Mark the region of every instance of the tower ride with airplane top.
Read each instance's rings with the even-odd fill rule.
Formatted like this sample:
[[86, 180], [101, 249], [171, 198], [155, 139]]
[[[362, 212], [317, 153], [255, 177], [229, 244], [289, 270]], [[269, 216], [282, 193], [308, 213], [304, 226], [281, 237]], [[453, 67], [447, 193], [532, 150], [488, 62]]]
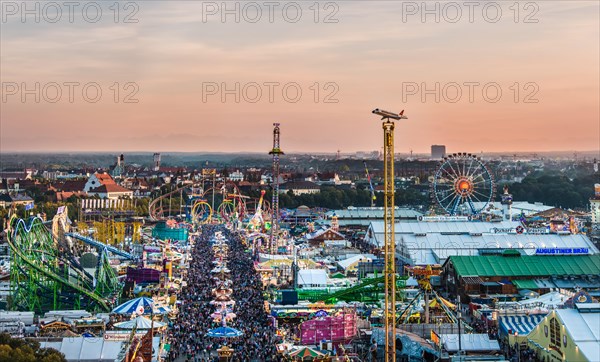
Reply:
[[394, 225], [395, 221], [394, 204], [394, 136], [395, 120], [408, 119], [403, 115], [404, 110], [397, 114], [379, 109], [375, 109], [371, 113], [381, 116], [383, 130], [384, 132], [384, 206], [384, 229], [385, 233], [384, 244], [385, 263], [384, 272], [385, 295], [384, 314], [385, 336], [385, 362], [396, 362], [396, 360], [396, 288], [395, 253], [395, 236]]

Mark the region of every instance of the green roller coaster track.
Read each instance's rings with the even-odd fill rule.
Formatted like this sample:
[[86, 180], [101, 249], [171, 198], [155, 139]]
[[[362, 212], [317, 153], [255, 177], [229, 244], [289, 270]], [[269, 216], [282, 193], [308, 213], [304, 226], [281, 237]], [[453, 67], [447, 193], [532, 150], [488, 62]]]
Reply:
[[[354, 286], [333, 292], [326, 290], [306, 290], [298, 289], [298, 299], [303, 300], [307, 300], [313, 302], [322, 301], [329, 303], [340, 301], [376, 302], [380, 300], [384, 291], [384, 277], [377, 277], [363, 280], [362, 282]], [[397, 277], [397, 290], [405, 288], [407, 277]]]
[[55, 243], [52, 234], [44, 225], [40, 218], [31, 218], [28, 223], [13, 216], [10, 221], [8, 240], [12, 256], [10, 273], [11, 281], [11, 295], [10, 308], [14, 310], [23, 310], [41, 313], [49, 310], [72, 309], [85, 309], [91, 311], [111, 311], [111, 306], [108, 300], [120, 290], [120, 285], [108, 259], [107, 250], [99, 250], [98, 263], [94, 277], [90, 276], [61, 245]]

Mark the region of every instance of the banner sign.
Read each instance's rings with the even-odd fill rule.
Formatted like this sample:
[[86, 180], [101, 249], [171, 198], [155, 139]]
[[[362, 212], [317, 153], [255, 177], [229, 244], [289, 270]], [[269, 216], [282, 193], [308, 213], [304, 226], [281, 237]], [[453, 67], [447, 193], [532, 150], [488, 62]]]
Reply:
[[492, 228], [491, 230], [490, 228], [490, 233], [495, 234], [512, 234], [517, 233], [517, 230], [514, 228]]
[[547, 228], [529, 228], [527, 229], [526, 230], [527, 234], [549, 234], [550, 232], [551, 231]]
[[536, 254], [542, 255], [565, 254], [589, 254], [589, 248], [537, 248], [536, 250]]
[[462, 221], [460, 222], [471, 221], [470, 217], [466, 216], [419, 216], [418, 219], [420, 221], [428, 222], [432, 221], [439, 222]]

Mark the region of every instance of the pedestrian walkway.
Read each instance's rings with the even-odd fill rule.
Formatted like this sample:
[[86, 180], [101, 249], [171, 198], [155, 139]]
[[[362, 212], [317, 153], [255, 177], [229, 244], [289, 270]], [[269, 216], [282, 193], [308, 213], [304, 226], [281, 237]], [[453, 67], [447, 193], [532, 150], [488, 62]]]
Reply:
[[[182, 302], [177, 322], [172, 329], [171, 361], [212, 361], [217, 359], [217, 350], [225, 343], [236, 351], [231, 361], [278, 361], [275, 345], [279, 340], [265, 311], [262, 293], [262, 283], [254, 269], [251, 254], [246, 252], [241, 237], [220, 225], [204, 225], [201, 233], [196, 239], [187, 279], [187, 285], [180, 294]], [[244, 334], [240, 337], [225, 339], [207, 337], [208, 331], [219, 326], [210, 315], [216, 310], [210, 303], [214, 298], [212, 291], [217, 285], [211, 273], [214, 255], [209, 242], [218, 231], [224, 235], [228, 245], [227, 266], [230, 271], [233, 292], [230, 298], [236, 302], [232, 310], [237, 315], [227, 326], [239, 330]]]

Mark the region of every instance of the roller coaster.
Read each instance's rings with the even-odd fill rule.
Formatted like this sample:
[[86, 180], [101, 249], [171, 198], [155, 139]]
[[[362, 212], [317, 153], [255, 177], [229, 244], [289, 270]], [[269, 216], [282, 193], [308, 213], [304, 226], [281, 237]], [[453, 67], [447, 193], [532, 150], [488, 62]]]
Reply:
[[[12, 255], [10, 274], [11, 286], [10, 308], [14, 310], [32, 311], [42, 313], [50, 310], [71, 309], [84, 309], [90, 311], [110, 311], [121, 288], [114, 270], [110, 264], [109, 251], [125, 258], [132, 258], [132, 256], [104, 244], [78, 234], [61, 232], [59, 236], [49, 231], [40, 217], [33, 217], [26, 221], [12, 214], [9, 224], [7, 238]], [[98, 257], [94, 275], [90, 275], [78, 262], [73, 252], [72, 238], [76, 238], [96, 248]], [[64, 225], [58, 224], [56, 217], [53, 224], [53, 231], [61, 230]]]
[[[264, 191], [259, 199], [254, 199], [243, 195], [234, 182], [220, 182], [211, 187], [205, 189], [201, 183], [191, 184], [178, 187], [154, 199], [149, 205], [149, 213], [151, 221], [158, 221], [181, 215], [184, 206], [186, 219], [196, 226], [213, 222], [229, 223], [236, 222], [243, 222], [247, 223], [255, 217], [257, 212], [260, 217], [260, 223], [264, 224], [263, 215], [270, 215], [269, 203], [263, 200]], [[180, 201], [185, 201], [185, 206], [172, 204], [172, 197], [179, 197]], [[255, 228], [257, 219], [252, 221]]]

